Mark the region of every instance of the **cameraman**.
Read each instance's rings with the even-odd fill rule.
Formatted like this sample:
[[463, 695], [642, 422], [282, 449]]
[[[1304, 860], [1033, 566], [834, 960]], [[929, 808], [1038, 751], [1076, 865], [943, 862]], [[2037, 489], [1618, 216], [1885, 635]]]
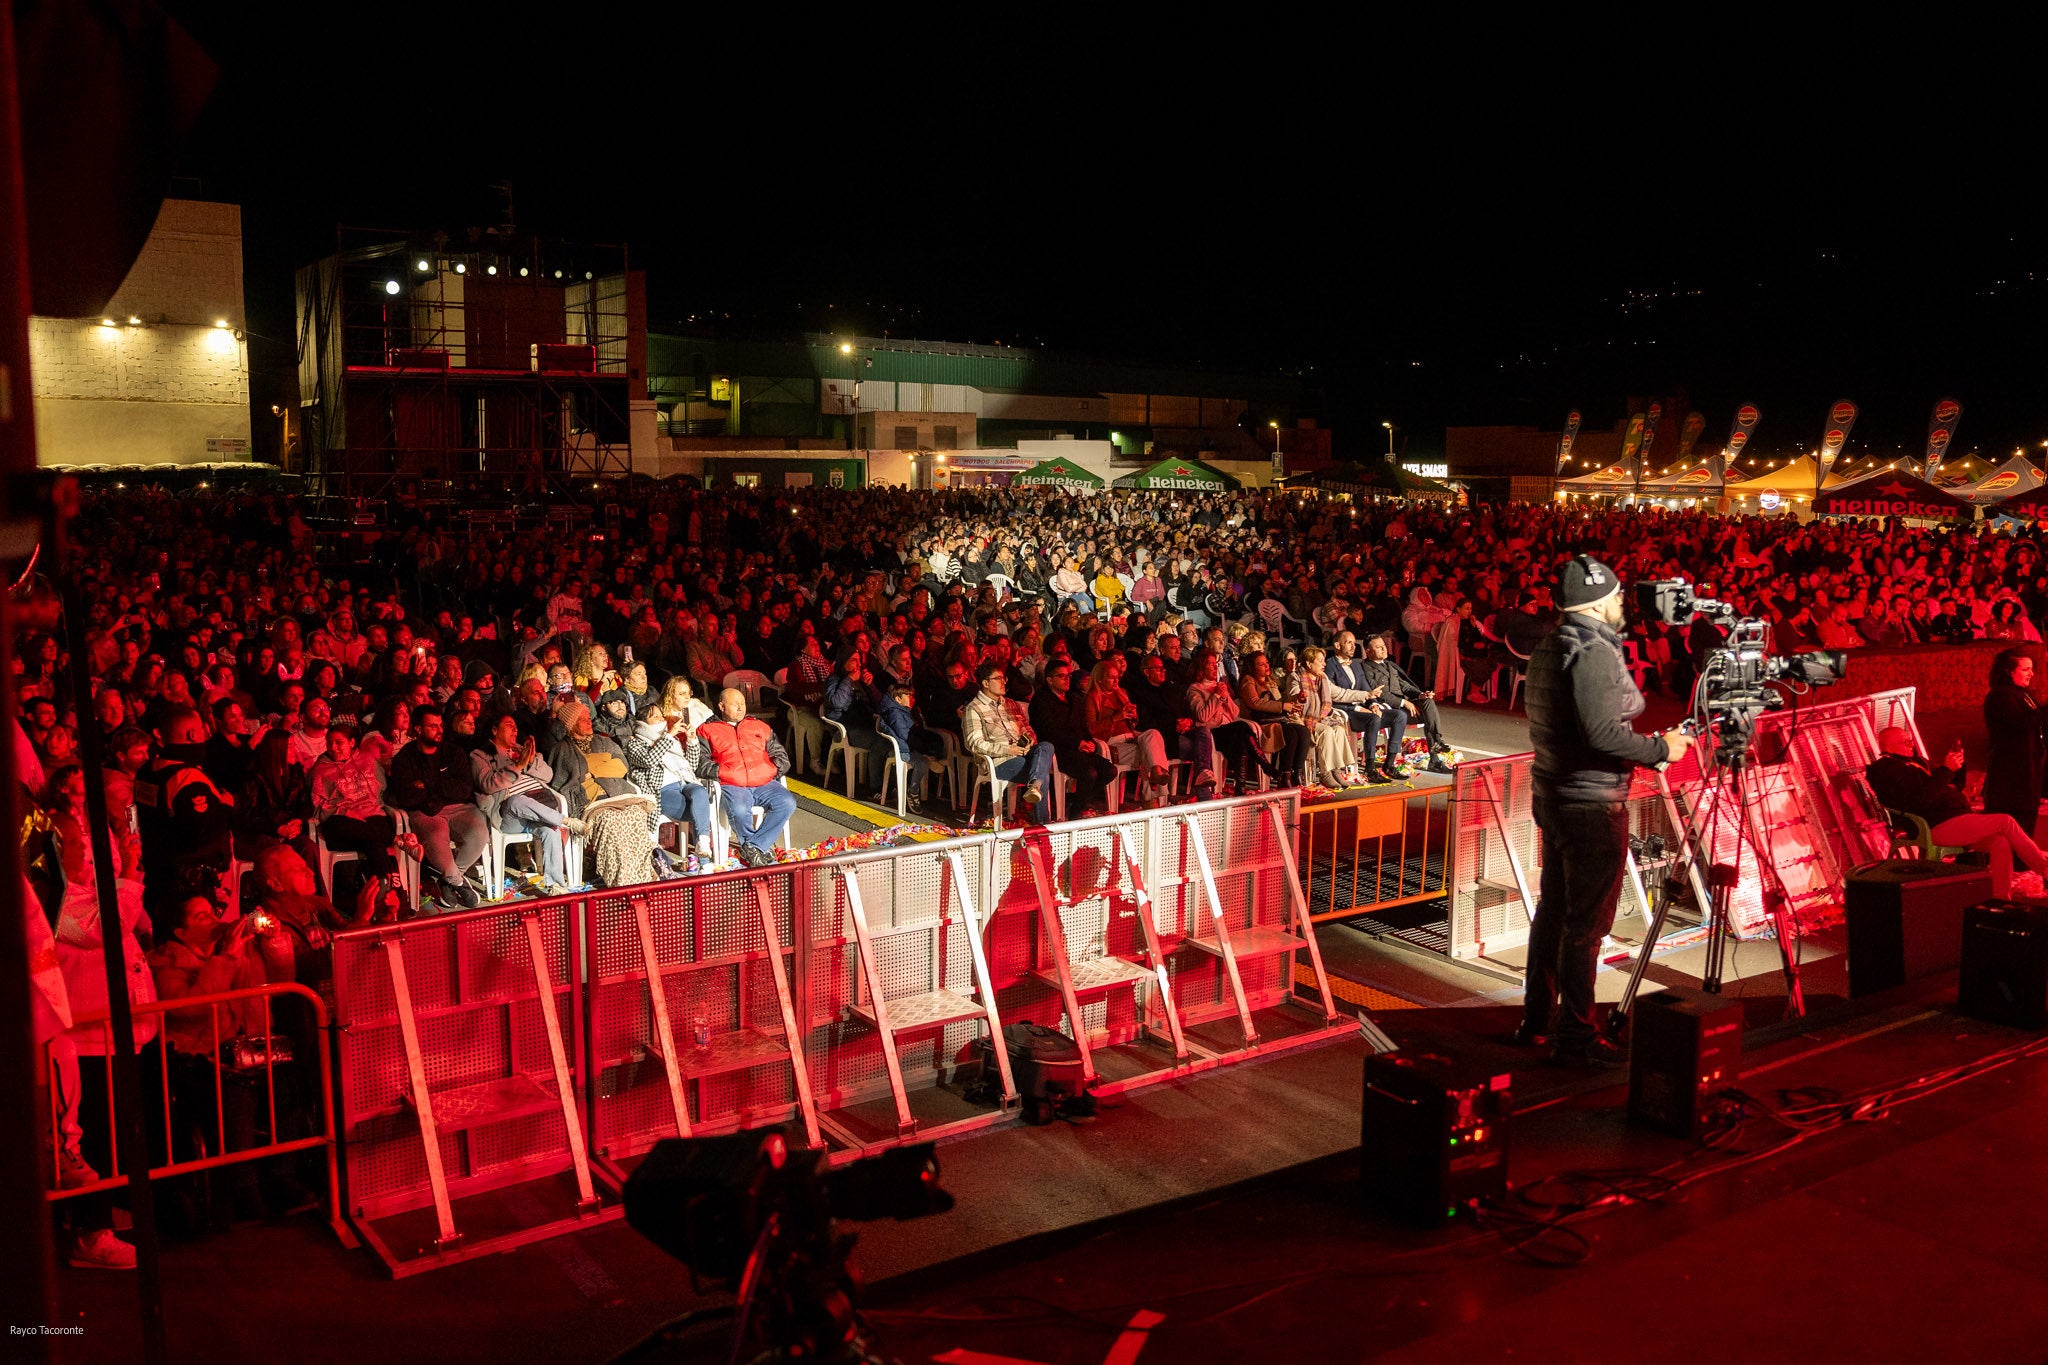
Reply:
[[1562, 620], [1540, 643], [1529, 663], [1524, 693], [1534, 749], [1532, 809], [1543, 840], [1543, 867], [1528, 956], [1524, 1020], [1511, 1040], [1519, 1046], [1538, 1046], [1550, 1040], [1553, 1011], [1558, 1011], [1552, 1057], [1560, 1066], [1617, 1066], [1625, 1052], [1598, 1032], [1594, 983], [1598, 950], [1615, 917], [1625, 865], [1628, 829], [1625, 805], [1633, 768], [1677, 761], [1690, 748], [1690, 737], [1676, 728], [1660, 737], [1639, 735], [1629, 727], [1646, 705], [1628, 670], [1619, 632], [1624, 619], [1619, 576], [1605, 564], [1582, 553], [1564, 566], [1561, 596]]

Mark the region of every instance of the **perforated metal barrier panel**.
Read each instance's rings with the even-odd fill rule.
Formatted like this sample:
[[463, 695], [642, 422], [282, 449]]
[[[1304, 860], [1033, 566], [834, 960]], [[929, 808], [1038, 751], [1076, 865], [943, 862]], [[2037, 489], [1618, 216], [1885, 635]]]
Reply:
[[[794, 1120], [847, 1152], [936, 1131], [910, 1111], [909, 1095], [958, 1076], [994, 1023], [1028, 1020], [1077, 1035], [1095, 1077], [1092, 1049], [1150, 1041], [1153, 1072], [1102, 1082], [1114, 1088], [1348, 1030], [1333, 1007], [1292, 860], [1299, 796], [1285, 791], [510, 905], [343, 935], [335, 947], [342, 1125], [352, 1213], [370, 1219], [436, 1204], [451, 1242], [447, 1198], [582, 1166], [583, 1149], [566, 1135], [556, 1062], [536, 981], [533, 920], [587, 1152], [610, 1174], [661, 1139]], [[900, 1131], [878, 1135], [834, 1122], [834, 1114], [893, 1098]], [[1182, 1027], [1235, 1020], [1235, 1041], [1194, 1043]], [[1278, 1006], [1303, 1005], [1287, 1028], [1262, 1037]], [[435, 1118], [441, 1194], [422, 1137]], [[433, 1114], [422, 1115], [412, 1075], [415, 1052]], [[1016, 1099], [1005, 1063], [1001, 1089]], [[972, 1121], [1001, 1120], [1007, 1105]]]

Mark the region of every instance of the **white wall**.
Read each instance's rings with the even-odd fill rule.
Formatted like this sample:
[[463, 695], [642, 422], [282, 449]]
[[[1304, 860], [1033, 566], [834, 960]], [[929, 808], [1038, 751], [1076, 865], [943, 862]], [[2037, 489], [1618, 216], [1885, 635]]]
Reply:
[[104, 312], [116, 325], [104, 326], [100, 319], [31, 318], [30, 353], [40, 463], [195, 462], [235, 457], [206, 449], [209, 437], [248, 442], [251, 432], [246, 341], [237, 335], [244, 323], [239, 207], [168, 199], [140, 255]]

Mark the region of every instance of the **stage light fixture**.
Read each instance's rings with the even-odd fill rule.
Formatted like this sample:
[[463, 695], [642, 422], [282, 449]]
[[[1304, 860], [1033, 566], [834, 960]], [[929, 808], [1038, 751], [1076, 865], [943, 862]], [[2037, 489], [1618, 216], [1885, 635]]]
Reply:
[[398, 295], [401, 291], [401, 284], [395, 279], [391, 279], [386, 281], [383, 287], [384, 291], [387, 295]]
[[518, 271], [519, 276], [523, 278], [527, 277], [529, 274], [529, 267], [521, 266]]
[[493, 264], [487, 266], [486, 271], [487, 275], [494, 276], [497, 274], [497, 267]]
[[419, 259], [416, 264], [417, 270], [423, 273], [427, 273], [431, 271], [431, 264], [429, 260], [425, 259]]
[[454, 266], [455, 273], [460, 274], [466, 274], [466, 267], [465, 263], [459, 262]]

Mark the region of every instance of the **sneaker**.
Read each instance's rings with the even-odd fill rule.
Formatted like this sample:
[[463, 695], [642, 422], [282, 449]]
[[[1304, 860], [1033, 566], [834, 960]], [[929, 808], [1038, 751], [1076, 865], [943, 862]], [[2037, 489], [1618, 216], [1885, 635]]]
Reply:
[[762, 850], [752, 845], [736, 842], [732, 849], [734, 855], [747, 867], [761, 867], [772, 861]]
[[464, 909], [475, 908], [481, 904], [481, 898], [476, 889], [470, 886], [465, 878], [443, 879], [440, 889], [441, 897], [449, 903]]
[[695, 856], [701, 859], [707, 859], [711, 857], [712, 851], [711, 843], [708, 837], [700, 837], [694, 841], [694, 850]]
[[1516, 1027], [1507, 1040], [1509, 1046], [1524, 1048], [1538, 1048], [1546, 1046], [1550, 1040], [1547, 1032], [1532, 1028], [1525, 1022]]
[[74, 1268], [89, 1269], [132, 1270], [136, 1264], [136, 1251], [132, 1245], [119, 1239], [108, 1229], [98, 1229], [80, 1235], [67, 1263]]
[[57, 1157], [57, 1169], [58, 1185], [60, 1189], [80, 1188], [97, 1182], [101, 1177], [76, 1151], [66, 1148], [59, 1151]]

